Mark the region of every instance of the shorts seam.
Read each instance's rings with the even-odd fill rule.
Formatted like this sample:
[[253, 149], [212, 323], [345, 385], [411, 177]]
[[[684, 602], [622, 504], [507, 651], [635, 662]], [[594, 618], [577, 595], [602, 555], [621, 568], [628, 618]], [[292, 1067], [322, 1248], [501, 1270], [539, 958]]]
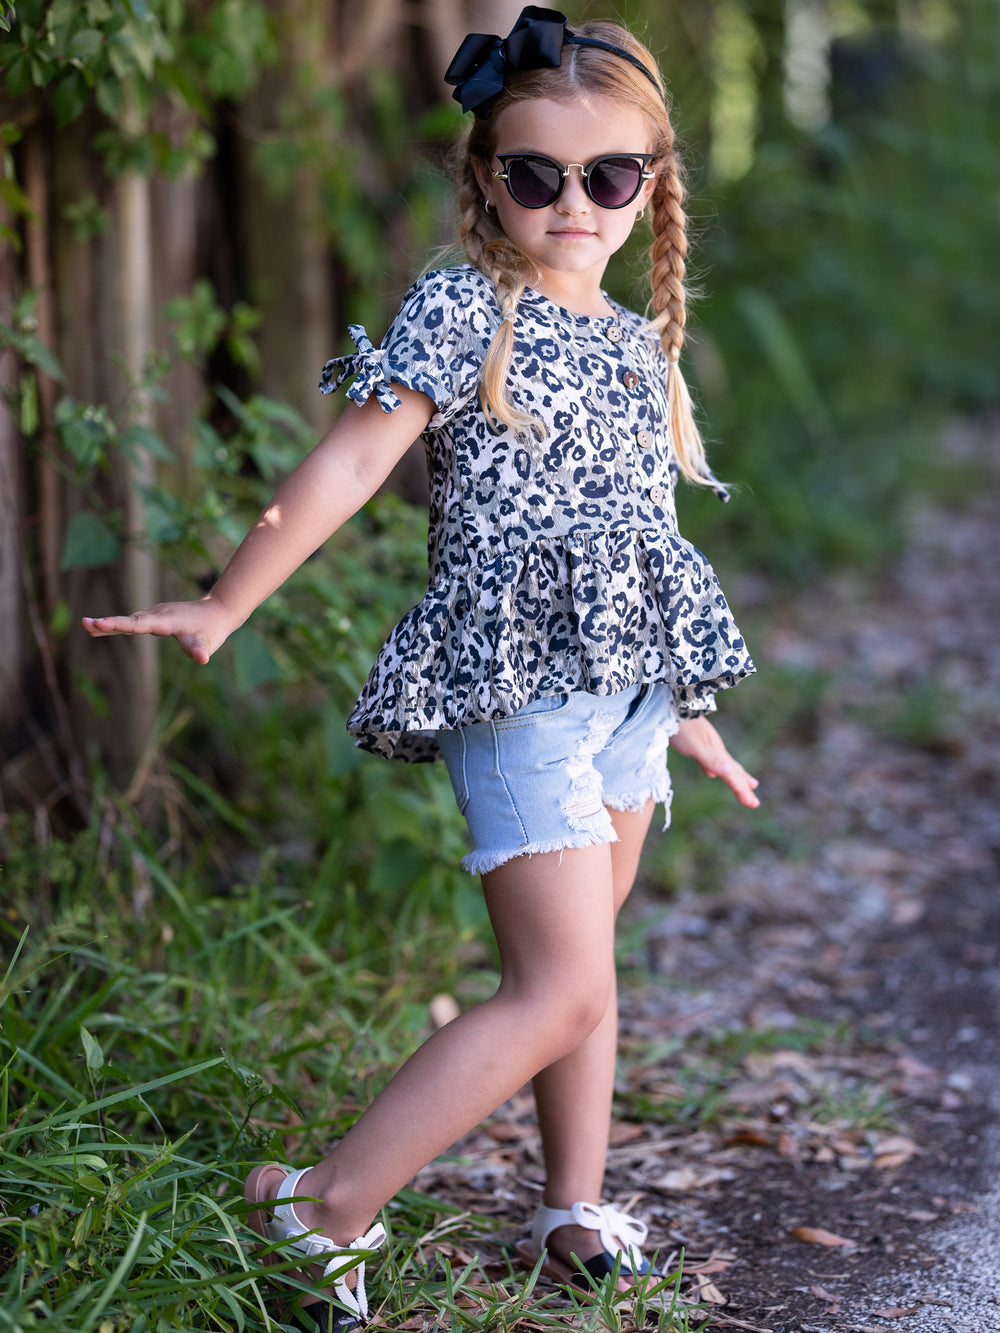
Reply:
[[490, 725], [492, 739], [495, 771], [502, 785], [519, 826], [523, 840], [527, 842], [527, 830], [505, 775], [501, 766], [499, 749], [498, 734], [496, 722], [491, 720]]

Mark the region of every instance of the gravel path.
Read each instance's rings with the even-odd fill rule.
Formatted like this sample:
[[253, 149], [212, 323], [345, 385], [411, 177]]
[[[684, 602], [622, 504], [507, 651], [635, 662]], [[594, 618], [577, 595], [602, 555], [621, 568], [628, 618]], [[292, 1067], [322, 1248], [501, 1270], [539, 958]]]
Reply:
[[[1000, 1333], [1000, 894], [996, 893], [1000, 852], [1000, 592], [993, 553], [1000, 520], [1000, 421], [953, 429], [944, 446], [957, 463], [985, 460], [989, 481], [955, 507], [933, 506], [913, 515], [911, 542], [883, 577], [853, 575], [824, 581], [791, 600], [754, 650], [762, 669], [809, 682], [760, 766], [768, 815], [753, 827], [736, 823], [719, 893], [638, 898], [637, 963], [663, 981], [623, 990], [621, 1120], [614, 1128], [608, 1194], [645, 1217], [661, 1254], [685, 1252], [686, 1296], [712, 1312], [711, 1328], [784, 1333]], [[462, 1161], [428, 1168], [417, 1184], [497, 1221], [527, 1217], [538, 1200], [540, 1173], [529, 1099], [522, 1095], [459, 1147]], [[478, 1253], [492, 1281], [505, 1271], [514, 1224], [481, 1240]], [[720, 1054], [720, 1033], [742, 1034], [735, 1054]], [[685, 1123], [684, 1096], [694, 1086], [698, 1114]], [[825, 1038], [803, 1042], [810, 1025]]]
[[[921, 1333], [1000, 1333], [1000, 896], [997, 892], [1000, 854], [1000, 594], [994, 549], [1000, 528], [1000, 422], [952, 431], [945, 444], [955, 458], [986, 458], [990, 483], [958, 509], [932, 507], [914, 515], [911, 544], [885, 579], [834, 579], [796, 602], [758, 653], [765, 666], [779, 661], [826, 675], [836, 684], [824, 692], [810, 726], [768, 758], [767, 798], [810, 851], [798, 859], [759, 853], [731, 872], [724, 894], [708, 906], [680, 902], [653, 929], [663, 951], [657, 969], [692, 986], [674, 1007], [675, 1030], [722, 1022], [787, 1021], [805, 1014], [871, 1026], [880, 1037], [864, 1072], [888, 1089], [915, 1151], [895, 1170], [874, 1168], [789, 1143], [785, 1164], [758, 1148], [732, 1159], [733, 1183], [692, 1198], [683, 1231], [733, 1256], [733, 1264], [713, 1280], [728, 1300], [716, 1322], [740, 1321], [778, 1333], [829, 1333], [893, 1328]], [[789, 1234], [799, 1225], [819, 1226], [854, 1243], [841, 1248], [804, 1245]]]

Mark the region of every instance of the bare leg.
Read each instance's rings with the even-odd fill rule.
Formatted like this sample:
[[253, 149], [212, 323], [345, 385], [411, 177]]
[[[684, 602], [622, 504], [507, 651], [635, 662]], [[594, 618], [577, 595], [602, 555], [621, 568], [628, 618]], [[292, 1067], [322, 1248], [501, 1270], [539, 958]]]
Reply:
[[367, 1229], [379, 1209], [420, 1169], [498, 1107], [539, 1070], [578, 1047], [605, 1019], [614, 985], [613, 843], [518, 858], [483, 877], [484, 891], [501, 958], [501, 983], [494, 997], [444, 1026], [413, 1054], [332, 1152], [306, 1175], [299, 1189], [321, 1200], [295, 1206], [303, 1222], [345, 1245]]
[[[573, 1051], [539, 1072], [533, 1082], [546, 1169], [545, 1203], [552, 1208], [568, 1208], [576, 1201], [598, 1202], [602, 1194], [614, 1082], [618, 1033], [617, 998], [613, 985], [609, 1005], [599, 1025]], [[619, 911], [633, 885], [644, 840], [654, 808], [652, 800], [638, 812], [610, 812], [620, 841], [611, 845], [615, 914]], [[574, 1252], [583, 1260], [598, 1254], [602, 1247], [597, 1232], [577, 1227], [561, 1227], [551, 1234], [553, 1250], [566, 1260]]]

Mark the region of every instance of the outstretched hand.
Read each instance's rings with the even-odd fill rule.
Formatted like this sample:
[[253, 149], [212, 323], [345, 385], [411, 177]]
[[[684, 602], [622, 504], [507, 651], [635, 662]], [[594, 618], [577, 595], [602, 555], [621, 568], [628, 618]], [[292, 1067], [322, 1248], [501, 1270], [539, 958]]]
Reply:
[[149, 634], [175, 638], [187, 656], [200, 665], [206, 664], [237, 626], [219, 602], [210, 598], [201, 601], [163, 603], [143, 612], [126, 615], [82, 618], [83, 627], [91, 637]]
[[746, 771], [729, 753], [718, 731], [706, 717], [681, 720], [677, 730], [671, 738], [670, 744], [677, 752], [695, 760], [708, 777], [720, 777], [741, 804], [754, 810], [761, 804], [754, 791], [759, 781]]

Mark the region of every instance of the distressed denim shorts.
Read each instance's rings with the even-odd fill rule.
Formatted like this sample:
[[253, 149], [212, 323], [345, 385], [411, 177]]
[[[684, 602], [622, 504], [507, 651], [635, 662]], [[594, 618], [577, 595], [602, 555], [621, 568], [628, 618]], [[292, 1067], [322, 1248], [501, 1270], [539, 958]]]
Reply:
[[609, 810], [639, 810], [651, 799], [666, 805], [668, 824], [671, 787], [667, 764], [668, 739], [678, 727], [671, 689], [665, 683], [635, 685], [619, 693], [602, 697], [579, 691], [538, 698], [511, 716], [437, 733], [461, 812], [468, 822], [475, 849], [461, 862], [472, 873], [485, 873], [518, 856], [617, 841]]

